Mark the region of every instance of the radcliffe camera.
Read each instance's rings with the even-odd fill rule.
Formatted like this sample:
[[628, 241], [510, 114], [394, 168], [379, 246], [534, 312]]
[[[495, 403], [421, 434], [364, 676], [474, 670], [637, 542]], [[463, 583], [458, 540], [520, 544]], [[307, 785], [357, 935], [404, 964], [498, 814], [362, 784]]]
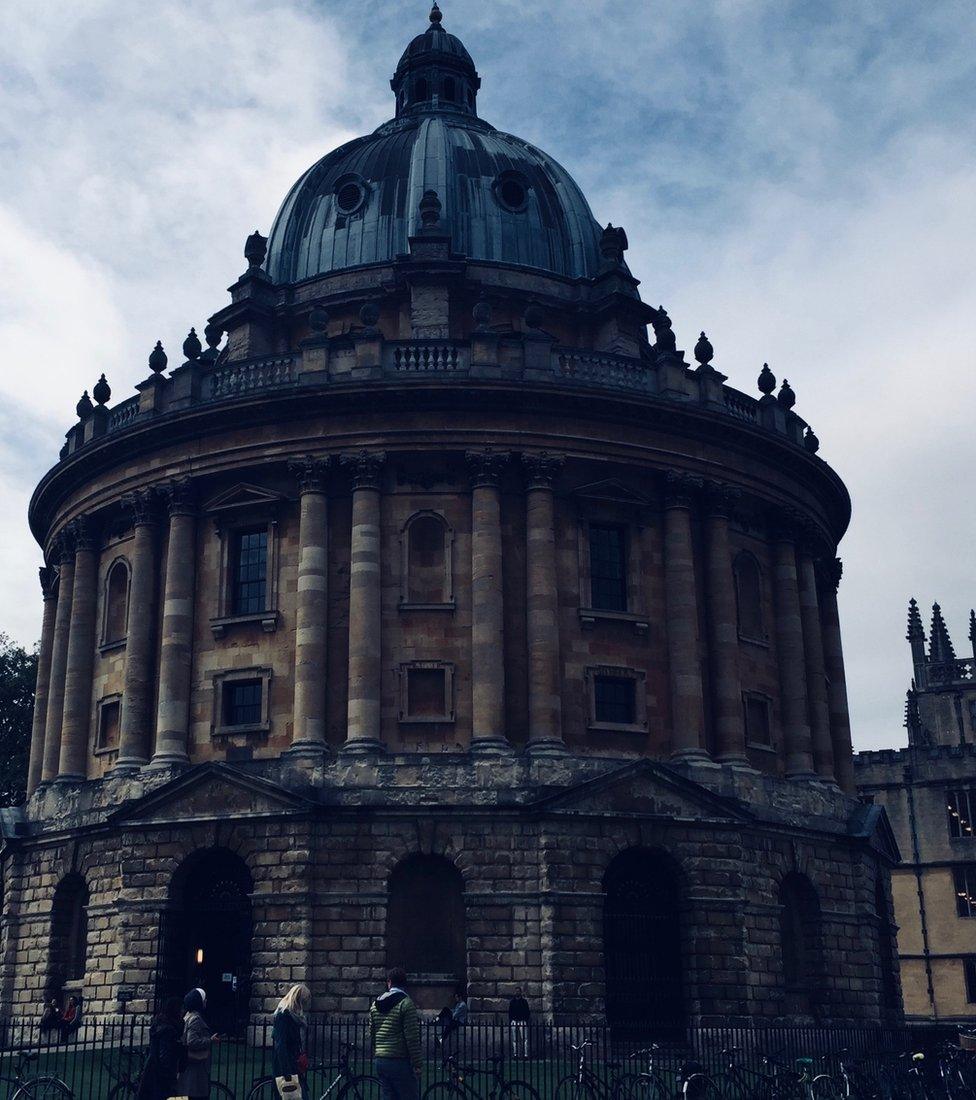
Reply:
[[973, 378], [969, 357], [976, 281], [962, 256], [976, 221], [972, 57], [976, 10], [958, 3], [559, 4], [178, 0], [133, 11], [119, 0], [60, 9], [13, 0], [0, 52], [1, 375], [0, 700], [0, 1100], [976, 1100], [976, 612], [969, 611]]

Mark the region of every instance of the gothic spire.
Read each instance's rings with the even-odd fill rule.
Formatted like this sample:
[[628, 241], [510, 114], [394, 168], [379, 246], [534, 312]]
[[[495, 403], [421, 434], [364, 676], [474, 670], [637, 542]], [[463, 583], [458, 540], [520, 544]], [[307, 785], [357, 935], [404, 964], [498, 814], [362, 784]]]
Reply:
[[976, 657], [976, 610], [971, 609], [970, 616], [968, 637], [972, 644], [974, 653], [974, 657]]
[[914, 598], [911, 598], [909, 603], [908, 618], [908, 631], [906, 637], [910, 642], [920, 638], [924, 644], [925, 638], [925, 634], [917, 602]]
[[955, 660], [955, 652], [939, 605], [936, 601], [933, 605], [932, 620], [930, 630], [929, 659], [934, 662], [943, 662]]

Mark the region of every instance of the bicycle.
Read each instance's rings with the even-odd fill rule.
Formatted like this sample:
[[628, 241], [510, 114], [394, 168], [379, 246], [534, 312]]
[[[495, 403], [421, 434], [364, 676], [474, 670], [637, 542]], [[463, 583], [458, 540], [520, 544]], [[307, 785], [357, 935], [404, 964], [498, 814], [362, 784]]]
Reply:
[[[316, 1074], [336, 1074], [322, 1093], [315, 1090], [315, 1095], [322, 1100], [335, 1094], [335, 1100], [379, 1100], [381, 1089], [380, 1081], [372, 1075], [356, 1073], [352, 1066], [351, 1054], [357, 1050], [354, 1044], [343, 1042], [339, 1044], [339, 1061], [334, 1067], [321, 1062], [310, 1065], [306, 1075], [306, 1081]], [[247, 1100], [280, 1100], [274, 1074], [256, 1079], [248, 1093]], [[313, 1095], [313, 1090], [309, 1088], [309, 1096]]]
[[41, 1075], [31, 1078], [25, 1076], [30, 1063], [38, 1060], [38, 1053], [19, 1050], [13, 1076], [0, 1075], [0, 1084], [12, 1086], [14, 1090], [10, 1100], [72, 1100], [73, 1094], [68, 1085], [58, 1077], [51, 1075]]
[[460, 1067], [452, 1054], [442, 1061], [449, 1080], [433, 1082], [423, 1093], [423, 1100], [506, 1100], [540, 1100], [538, 1092], [527, 1082], [517, 1079], [507, 1080], [504, 1074], [504, 1056], [494, 1056], [490, 1062], [490, 1091], [487, 1095], [471, 1085], [467, 1079], [478, 1074], [475, 1069]]
[[586, 1063], [586, 1049], [593, 1045], [591, 1041], [585, 1041], [578, 1046], [571, 1044], [571, 1049], [577, 1056], [578, 1062], [576, 1071], [563, 1077], [558, 1083], [553, 1100], [619, 1100], [630, 1095], [626, 1079], [620, 1074], [618, 1062], [605, 1063], [610, 1072], [610, 1079], [604, 1080]]

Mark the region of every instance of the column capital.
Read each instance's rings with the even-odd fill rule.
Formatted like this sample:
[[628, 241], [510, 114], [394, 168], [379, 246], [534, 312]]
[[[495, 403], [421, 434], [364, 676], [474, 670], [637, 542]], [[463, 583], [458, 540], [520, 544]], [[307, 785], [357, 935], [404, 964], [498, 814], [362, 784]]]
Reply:
[[702, 490], [705, 483], [702, 477], [684, 471], [670, 470], [665, 474], [664, 485], [664, 508], [690, 508], [698, 495]]
[[340, 464], [351, 476], [353, 489], [373, 489], [377, 490], [381, 488], [381, 478], [386, 459], [386, 453], [378, 451], [374, 452], [363, 449], [355, 454], [348, 454], [340, 456]]
[[730, 519], [743, 495], [740, 488], [716, 481], [706, 481], [704, 486], [705, 492], [705, 501], [709, 516]]
[[527, 489], [545, 489], [552, 490], [555, 482], [565, 463], [565, 458], [561, 455], [543, 451], [536, 454], [521, 454], [521, 462], [527, 477]]
[[770, 510], [767, 516], [767, 527], [770, 539], [776, 542], [788, 542], [795, 543], [799, 542], [805, 527], [805, 519], [797, 510], [787, 507]]
[[81, 515], [72, 520], [66, 525], [65, 532], [73, 547], [74, 552], [85, 551], [90, 551], [95, 548], [96, 536], [96, 527], [89, 516]]
[[155, 505], [157, 494], [153, 489], [144, 488], [126, 494], [122, 497], [120, 502], [123, 508], [127, 512], [133, 527], [150, 526], [156, 523], [157, 517]]
[[841, 559], [837, 557], [825, 557], [820, 559], [815, 563], [819, 580], [824, 587], [836, 593], [843, 574], [843, 564]]
[[472, 488], [487, 487], [497, 488], [503, 475], [511, 460], [511, 455], [507, 452], [495, 452], [487, 448], [481, 451], [466, 451], [465, 458], [471, 482]]
[[42, 596], [44, 601], [50, 600], [55, 598], [57, 591], [57, 580], [58, 574], [55, 568], [48, 566], [44, 566], [39, 569], [39, 580], [42, 591]]
[[183, 515], [195, 515], [197, 506], [196, 483], [190, 477], [174, 478], [159, 488], [170, 516]]
[[320, 493], [325, 492], [333, 466], [333, 460], [332, 456], [315, 457], [311, 455], [289, 459], [287, 464], [289, 472], [298, 484], [300, 493]]

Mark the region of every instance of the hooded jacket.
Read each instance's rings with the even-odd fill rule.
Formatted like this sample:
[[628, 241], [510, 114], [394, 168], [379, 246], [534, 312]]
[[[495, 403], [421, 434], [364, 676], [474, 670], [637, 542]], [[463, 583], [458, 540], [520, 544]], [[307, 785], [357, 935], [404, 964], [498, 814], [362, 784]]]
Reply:
[[378, 1058], [408, 1059], [414, 1069], [421, 1069], [422, 1057], [419, 1019], [415, 1005], [402, 989], [394, 988], [376, 998], [370, 1009], [370, 1028], [374, 1056]]

